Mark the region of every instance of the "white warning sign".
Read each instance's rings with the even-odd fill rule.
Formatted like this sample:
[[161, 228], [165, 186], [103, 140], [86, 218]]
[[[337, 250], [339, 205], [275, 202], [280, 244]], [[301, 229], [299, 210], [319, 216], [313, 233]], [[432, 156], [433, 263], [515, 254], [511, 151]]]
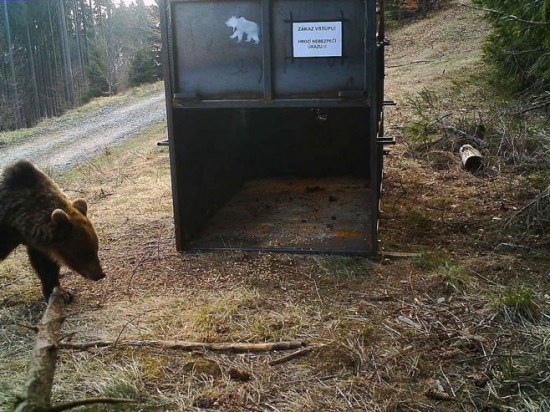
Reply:
[[332, 22], [297, 22], [293, 23], [293, 57], [342, 57], [342, 21], [334, 21]]

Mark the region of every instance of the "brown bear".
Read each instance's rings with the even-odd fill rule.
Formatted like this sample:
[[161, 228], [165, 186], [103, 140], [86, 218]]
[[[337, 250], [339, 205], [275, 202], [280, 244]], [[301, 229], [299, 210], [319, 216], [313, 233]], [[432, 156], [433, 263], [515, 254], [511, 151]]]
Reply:
[[[47, 302], [54, 288], [60, 285], [59, 280], [60, 265], [64, 265], [88, 279], [96, 281], [105, 277], [98, 256], [98, 237], [87, 215], [87, 202], [81, 198], [70, 202], [53, 180], [27, 160], [20, 160], [5, 168], [0, 176], [0, 261], [4, 260], [20, 243], [26, 246], [30, 261], [41, 281], [43, 294]], [[72, 296], [66, 292], [65, 298], [70, 301]]]

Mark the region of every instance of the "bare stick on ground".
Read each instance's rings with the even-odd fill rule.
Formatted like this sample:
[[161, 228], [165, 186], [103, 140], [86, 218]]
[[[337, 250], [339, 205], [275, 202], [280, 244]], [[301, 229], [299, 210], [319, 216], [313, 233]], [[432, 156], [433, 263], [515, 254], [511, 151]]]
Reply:
[[307, 348], [301, 349], [282, 357], [270, 361], [267, 363], [271, 366], [276, 366], [302, 356], [304, 356], [316, 348], [314, 347], [309, 347]]
[[139, 347], [149, 347], [163, 349], [169, 349], [185, 351], [205, 350], [237, 353], [250, 352], [258, 352], [295, 349], [305, 346], [302, 341], [288, 341], [268, 343], [250, 343], [228, 342], [215, 342], [211, 343], [199, 342], [177, 341], [145, 340], [140, 340], [136, 341], [98, 341], [79, 343], [70, 343], [60, 342], [58, 346], [63, 349], [84, 350], [102, 347], [122, 347], [126, 346]]

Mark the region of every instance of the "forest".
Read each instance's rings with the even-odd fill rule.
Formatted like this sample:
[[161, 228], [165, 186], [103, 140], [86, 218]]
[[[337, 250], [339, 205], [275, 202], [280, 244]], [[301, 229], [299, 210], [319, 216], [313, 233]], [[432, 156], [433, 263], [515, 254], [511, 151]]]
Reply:
[[40, 119], [57, 116], [98, 96], [110, 96], [131, 86], [143, 83], [156, 81], [162, 78], [160, 34], [158, 5], [146, 6], [143, 0], [136, 0], [128, 5], [121, 1], [103, 0], [0, 0], [0, 131], [12, 130], [36, 125]]

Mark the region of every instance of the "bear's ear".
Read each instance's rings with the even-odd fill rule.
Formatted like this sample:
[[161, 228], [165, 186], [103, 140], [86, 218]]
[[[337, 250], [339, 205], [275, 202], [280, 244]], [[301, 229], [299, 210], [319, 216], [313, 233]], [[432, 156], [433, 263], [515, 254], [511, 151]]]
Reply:
[[87, 202], [83, 199], [80, 198], [73, 201], [73, 206], [81, 213], [85, 216], [87, 215]]
[[71, 225], [69, 217], [67, 213], [60, 209], [56, 209], [52, 212], [51, 217], [51, 219], [54, 225], [57, 227], [65, 229], [65, 228], [69, 228]]

